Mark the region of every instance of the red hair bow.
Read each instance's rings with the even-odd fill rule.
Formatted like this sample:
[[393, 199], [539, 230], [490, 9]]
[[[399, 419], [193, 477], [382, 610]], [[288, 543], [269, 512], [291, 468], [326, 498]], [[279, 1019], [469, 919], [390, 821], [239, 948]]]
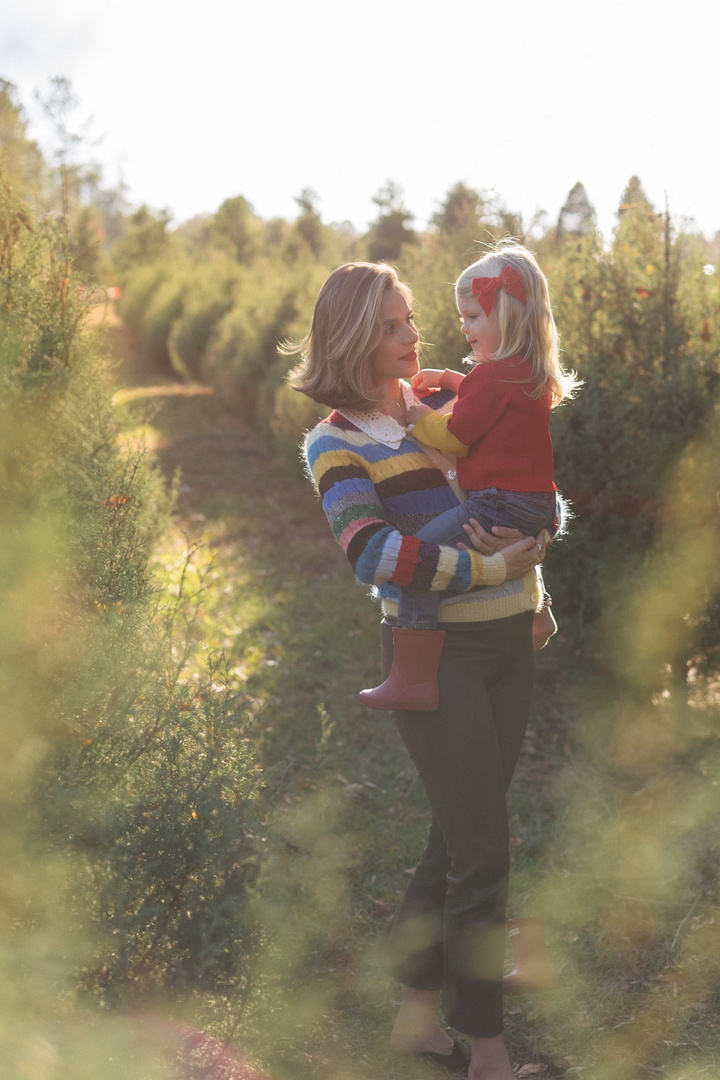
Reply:
[[520, 273], [514, 268], [506, 265], [497, 277], [482, 277], [474, 278], [472, 282], [472, 292], [476, 297], [486, 316], [489, 317], [494, 307], [497, 291], [502, 289], [525, 303], [526, 297]]

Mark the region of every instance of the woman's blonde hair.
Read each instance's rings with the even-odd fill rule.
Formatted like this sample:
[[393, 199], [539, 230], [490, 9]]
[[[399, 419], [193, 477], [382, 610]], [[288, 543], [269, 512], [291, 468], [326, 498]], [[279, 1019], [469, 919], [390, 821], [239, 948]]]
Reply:
[[373, 407], [379, 399], [373, 396], [372, 355], [380, 340], [379, 312], [386, 292], [392, 289], [398, 290], [412, 308], [412, 295], [409, 287], [399, 281], [396, 271], [388, 264], [356, 262], [341, 265], [328, 276], [317, 297], [310, 331], [298, 344], [286, 343], [281, 347], [285, 354], [301, 354], [302, 360], [288, 375], [290, 386], [320, 403], [331, 407], [365, 410]]
[[512, 267], [520, 274], [525, 292], [525, 302], [501, 289], [497, 290], [493, 312], [497, 313], [501, 344], [490, 360], [500, 360], [519, 355], [527, 356], [531, 363], [531, 373], [527, 381], [530, 398], [538, 398], [549, 392], [552, 408], [571, 397], [580, 384], [574, 372], [566, 373], [559, 360], [559, 337], [552, 312], [547, 281], [532, 253], [525, 247], [513, 241], [504, 240], [466, 269], [456, 281], [455, 290], [457, 302], [477, 299], [472, 290], [473, 279], [498, 276], [506, 266]]

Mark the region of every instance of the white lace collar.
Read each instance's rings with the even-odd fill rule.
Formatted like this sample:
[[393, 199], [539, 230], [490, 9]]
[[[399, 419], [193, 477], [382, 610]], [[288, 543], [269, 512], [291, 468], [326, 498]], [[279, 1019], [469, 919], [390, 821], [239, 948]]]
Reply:
[[[382, 413], [376, 409], [365, 411], [358, 411], [347, 409], [336, 409], [340, 414], [350, 421], [364, 433], [391, 449], [397, 450], [411, 428], [404, 427], [392, 417]], [[406, 408], [419, 402], [409, 384], [401, 380], [400, 384]]]

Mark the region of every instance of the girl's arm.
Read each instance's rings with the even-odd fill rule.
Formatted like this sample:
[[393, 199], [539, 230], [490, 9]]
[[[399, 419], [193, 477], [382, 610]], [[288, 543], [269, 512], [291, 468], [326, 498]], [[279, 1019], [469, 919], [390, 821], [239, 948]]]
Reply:
[[413, 436], [427, 445], [454, 455], [458, 458], [465, 458], [469, 452], [469, 445], [462, 442], [450, 432], [448, 425], [452, 418], [452, 414], [441, 414], [430, 408], [419, 406], [409, 411], [409, 419], [414, 423]]
[[411, 380], [411, 387], [415, 393], [423, 394], [435, 389], [449, 390], [456, 394], [465, 376], [461, 373], [450, 369], [438, 369], [426, 368], [418, 372]]
[[[306, 444], [306, 456], [314, 483], [322, 499], [323, 507], [334, 534], [346, 553], [358, 581], [373, 585], [388, 583], [431, 591], [465, 592], [476, 585], [498, 585], [507, 577], [506, 554], [496, 553], [488, 557], [473, 550], [463, 550], [418, 540], [415, 536], [401, 534], [388, 520], [363, 457], [326, 428], [320, 431], [316, 428], [309, 435]], [[528, 540], [519, 541], [520, 550], [511, 552], [513, 576], [521, 576], [536, 564], [536, 552]]]

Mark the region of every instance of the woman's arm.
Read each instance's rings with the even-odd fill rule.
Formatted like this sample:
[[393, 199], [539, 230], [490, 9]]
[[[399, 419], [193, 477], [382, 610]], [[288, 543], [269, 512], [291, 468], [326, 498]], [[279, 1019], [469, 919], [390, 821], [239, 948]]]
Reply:
[[[390, 583], [432, 591], [464, 592], [475, 586], [500, 584], [507, 577], [507, 560], [498, 553], [485, 556], [477, 552], [421, 541], [414, 536], [401, 534], [389, 521], [370, 474], [367, 461], [351, 446], [325, 427], [311, 431], [306, 443], [306, 455], [312, 478], [322, 500], [323, 507], [334, 534], [346, 553], [359, 582], [375, 585]], [[520, 576], [534, 565], [530, 556], [524, 555], [523, 570], [516, 571], [523, 556], [517, 551], [517, 558], [512, 564], [513, 576]]]
[[[521, 576], [541, 563], [551, 538], [547, 530], [542, 530], [537, 537], [524, 537], [517, 529], [495, 526], [492, 534], [485, 531], [476, 519], [471, 518], [468, 524], [462, 526], [474, 548], [485, 553], [500, 552], [506, 563], [506, 575], [508, 579]], [[469, 550], [465, 544], [458, 546], [464, 550]]]

